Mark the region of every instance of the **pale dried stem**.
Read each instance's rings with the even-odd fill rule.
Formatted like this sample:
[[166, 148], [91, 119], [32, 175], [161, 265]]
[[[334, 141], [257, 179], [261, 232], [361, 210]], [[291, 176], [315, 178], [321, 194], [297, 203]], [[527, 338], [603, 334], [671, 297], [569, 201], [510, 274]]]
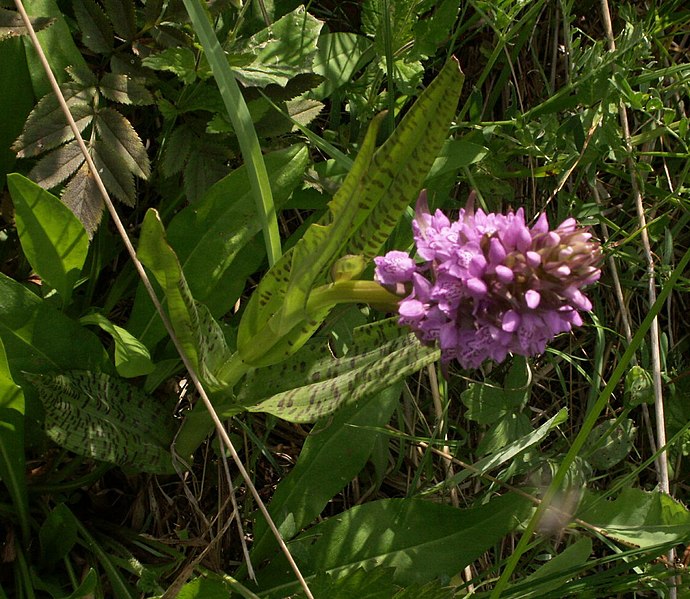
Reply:
[[230, 439], [203, 386], [194, 368], [186, 354], [158, 297], [142, 264], [139, 259], [123, 224], [112, 202], [61, 91], [21, 0], [15, 0], [16, 7], [22, 18], [50, 84], [79, 146], [109, 213], [140, 278], [174, 345], [190, 377], [213, 421], [218, 435], [229, 452], [240, 473], [287, 559], [307, 597], [313, 599], [313, 596], [279, 532]]
[[[640, 229], [640, 234], [647, 265], [648, 287], [648, 300], [651, 307], [657, 299], [655, 276], [655, 264], [647, 230], [647, 225], [641, 190], [636, 174], [632, 148], [628, 116], [625, 105], [622, 100], [619, 105], [619, 115], [628, 156], [627, 160], [633, 193]], [[666, 443], [666, 436], [664, 407], [661, 372], [660, 337], [658, 320], [655, 316], [650, 327], [650, 347], [657, 439], [657, 447], [665, 448]], [[664, 448], [659, 455], [658, 481], [660, 490], [664, 493], [670, 494], [668, 462], [668, 454]], [[613, 52], [616, 48], [608, 0], [601, 0], [602, 15], [608, 42], [609, 51]], [[675, 586], [670, 586], [671, 599], [677, 596]], [[668, 554], [669, 560], [673, 564], [675, 556], [672, 549]]]

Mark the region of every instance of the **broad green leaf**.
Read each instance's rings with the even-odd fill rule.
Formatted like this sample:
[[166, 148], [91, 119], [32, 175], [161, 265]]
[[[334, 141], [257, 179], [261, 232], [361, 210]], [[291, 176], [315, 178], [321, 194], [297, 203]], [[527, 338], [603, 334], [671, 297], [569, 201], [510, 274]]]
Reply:
[[86, 368], [94, 371], [113, 370], [107, 355], [96, 336], [15, 281], [0, 273], [0, 338], [3, 342], [11, 371], [16, 380], [21, 383], [21, 372], [39, 373], [61, 372], [78, 368]]
[[156, 368], [151, 360], [148, 349], [137, 339], [125, 329], [113, 324], [104, 316], [100, 314], [91, 314], [81, 318], [80, 322], [85, 325], [90, 324], [98, 326], [104, 331], [111, 335], [115, 344], [115, 366], [118, 373], [121, 377], [130, 378], [150, 374]]
[[27, 259], [37, 274], [49, 285], [58, 291], [65, 303], [69, 303], [74, 285], [79, 277], [88, 252], [88, 237], [84, 228], [75, 215], [57, 198], [28, 179], [16, 173], [8, 176], [8, 186], [13, 198], [18, 233], [22, 247]]
[[[312, 429], [303, 446], [296, 464], [279, 483], [269, 505], [269, 512], [285, 539], [291, 538], [315, 519], [331, 499], [359, 474], [369, 458], [379, 433], [369, 427], [381, 427], [387, 424], [398, 402], [401, 389], [400, 385], [394, 385], [383, 391], [366, 398], [358, 405], [352, 405], [341, 410], [331, 419], [319, 423]], [[254, 528], [254, 541], [251, 558], [255, 562], [261, 562], [276, 545], [275, 539], [263, 519], [259, 517]]]
[[[37, 36], [53, 72], [60, 84], [68, 80], [66, 68], [70, 66], [76, 66], [84, 69], [88, 68], [84, 58], [74, 42], [69, 28], [56, 0], [33, 0], [24, 4], [29, 15], [33, 17], [50, 17], [55, 18], [55, 23], [50, 27], [42, 31], [38, 32]], [[31, 75], [35, 97], [40, 98], [48, 94], [53, 95], [51, 88], [44, 70], [30, 39], [23, 38], [29, 71]]]
[[458, 16], [459, 0], [442, 0], [442, 2], [433, 2], [434, 10], [432, 15], [415, 23], [413, 28], [414, 34], [414, 44], [412, 52], [417, 55], [429, 56], [433, 56], [439, 47], [446, 43], [451, 34], [452, 29]]
[[114, 39], [114, 33], [111, 25], [102, 8], [93, 0], [81, 0], [72, 4], [81, 33], [82, 41], [87, 48], [99, 54], [109, 54], [112, 50]]
[[4, 189], [6, 174], [12, 171], [16, 162], [16, 156], [10, 147], [22, 130], [22, 127], [34, 105], [33, 91], [22, 40], [16, 38], [3, 42], [0, 54], [0, 114], [4, 115], [0, 120], [0, 190]]
[[24, 445], [24, 414], [12, 408], [0, 407], [0, 478], [10, 495], [19, 521], [24, 545], [28, 543], [30, 536], [29, 511], [28, 497], [26, 481]]
[[482, 146], [464, 139], [453, 139], [445, 142], [438, 156], [434, 162], [429, 172], [428, 177], [430, 179], [449, 173], [455, 173], [459, 169], [470, 165], [480, 161], [489, 153], [488, 149]]
[[276, 394], [269, 398], [254, 405], [247, 406], [248, 410], [254, 412], [266, 412], [292, 422], [311, 422], [331, 414], [344, 405], [352, 404], [384, 389], [407, 376], [436, 361], [440, 357], [437, 350], [421, 345], [414, 335], [407, 335], [382, 345], [375, 350], [361, 356], [347, 356], [337, 361], [336, 370], [344, 364], [349, 365], [350, 369], [329, 379], [327, 369], [323, 373], [323, 380]]
[[171, 323], [186, 354], [204, 382], [208, 383], [211, 390], [218, 390], [224, 386], [215, 377], [215, 373], [220, 365], [229, 359], [230, 355], [222, 330], [205, 306], [195, 301], [189, 289], [180, 264], [174, 251], [167, 242], [164, 229], [156, 211], [150, 208], [146, 213], [142, 227], [137, 254], [144, 265], [152, 271], [158, 283], [164, 291]]
[[493, 423], [488, 430], [477, 447], [477, 454], [481, 456], [497, 452], [508, 445], [521, 439], [532, 432], [532, 429], [529, 417], [521, 412], [508, 412], [500, 417], [499, 420]]
[[343, 255], [362, 255], [369, 261], [375, 256], [397, 223], [400, 216], [418, 192], [427, 172], [446, 137], [448, 125], [454, 113], [463, 78], [455, 62], [450, 62], [416, 102], [393, 134], [375, 154], [374, 147], [379, 118], [372, 123], [354, 164], [340, 189], [329, 205], [329, 212], [319, 223], [311, 226], [300, 240], [264, 277], [250, 300], [239, 327], [238, 350], [247, 363], [257, 366], [278, 362], [298, 349], [314, 332], [328, 312], [326, 307], [317, 314], [306, 314], [308, 298], [314, 284], [323, 279], [334, 262]]
[[56, 375], [24, 375], [37, 390], [45, 410], [45, 427], [47, 435], [58, 445], [79, 455], [119, 465], [132, 467], [139, 471], [155, 473], [173, 473], [170, 449], [175, 428], [171, 410], [165, 410], [155, 398], [120, 379], [106, 374], [83, 371], [67, 371]]
[[77, 541], [77, 529], [74, 516], [70, 510], [61, 502], [48, 514], [39, 531], [39, 536], [41, 552], [41, 561], [43, 566], [48, 569], [67, 555]]
[[177, 599], [228, 599], [232, 594], [227, 584], [215, 577], [198, 577], [184, 584], [177, 595]]
[[309, 97], [326, 98], [336, 89], [350, 82], [355, 71], [362, 60], [362, 56], [371, 46], [371, 42], [363, 36], [348, 32], [324, 33], [318, 39], [318, 47], [313, 63], [313, 71], [325, 77], [326, 81], [313, 91], [309, 93]]
[[285, 86], [289, 80], [299, 74], [312, 72], [312, 65], [317, 48], [317, 40], [323, 23], [308, 13], [303, 5], [252, 36], [239, 50], [256, 54], [256, 58], [251, 64], [234, 69], [237, 78], [246, 86], [256, 86], [263, 87], [272, 83]]
[[[300, 556], [300, 567], [303, 575], [310, 577], [317, 573], [327, 572], [337, 577], [347, 576], [361, 568], [396, 568], [394, 582], [404, 585], [419, 583], [454, 575], [480, 556], [518, 526], [527, 513], [531, 504], [523, 498], [508, 494], [478, 507], [459, 509], [447, 505], [412, 499], [385, 499], [356, 506], [309, 529], [288, 545], [293, 555]], [[275, 559], [259, 576], [264, 584], [278, 585], [284, 583], [286, 592], [292, 579], [282, 556]]]
[[616, 419], [610, 419], [599, 424], [592, 431], [588, 440], [589, 452], [584, 456], [594, 468], [607, 471], [617, 464], [624, 460], [633, 448], [637, 432], [637, 428], [631, 419], [626, 418], [614, 426]]
[[[130, 105], [130, 104], [140, 106], [153, 104], [154, 100], [153, 95], [146, 87], [143, 79], [134, 79], [126, 74], [105, 73], [100, 80], [98, 86], [99, 90], [106, 98], [119, 103]], [[128, 1], [120, 2], [115, 2], [111, 0], [115, 4], [127, 5]]]
[[588, 492], [576, 515], [585, 521], [606, 530], [607, 535], [624, 542], [643, 548], [665, 543], [686, 543], [690, 535], [690, 512], [679, 502], [667, 495], [658, 491], [648, 492], [632, 488], [625, 488], [617, 499], [613, 501], [607, 500], [593, 492]]
[[[549, 595], [560, 588], [563, 584], [567, 582], [582, 569], [592, 552], [592, 540], [588, 537], [583, 537], [575, 542], [524, 579], [513, 585], [509, 585], [506, 594], [515, 599], [539, 598], [549, 596], [554, 597], [558, 595]], [[564, 594], [559, 596], [568, 596]]]
[[[169, 242], [177, 254], [193, 296], [207, 306], [213, 316], [219, 317], [229, 310], [243, 291], [246, 279], [258, 267], [265, 256], [262, 244], [256, 238], [261, 229], [245, 165], [241, 166], [213, 186], [198, 202], [183, 209], [172, 219], [167, 232]], [[285, 204], [293, 189], [300, 181], [309, 159], [308, 149], [302, 145], [295, 145], [264, 156], [266, 166], [271, 175], [271, 183], [274, 199], [278, 208]], [[150, 348], [164, 336], [165, 332], [144, 290], [139, 287], [128, 328]]]
[[466, 417], [481, 424], [490, 424], [496, 422], [504, 416], [521, 408], [525, 405], [530, 393], [528, 364], [523, 357], [515, 356], [509, 372], [506, 378], [504, 388], [490, 382], [478, 383], [471, 383], [466, 391], [461, 392], [461, 400], [468, 409]]
[[98, 227], [102, 217], [104, 204], [102, 196], [86, 163], [84, 163], [66, 186], [61, 196], [62, 201], [82, 223], [88, 235], [92, 237]]
[[185, 84], [192, 84], [196, 78], [196, 59], [194, 54], [191, 49], [182, 47], [176, 48], [168, 48], [159, 53], [148, 56], [142, 60], [142, 65], [155, 70], [160, 70], [172, 72], [182, 80]]
[[[0, 43], [12, 37], [28, 34], [28, 30], [24, 24], [24, 22], [18, 12], [8, 10], [4, 8], [0, 7]], [[54, 23], [56, 19], [49, 17], [35, 17], [30, 19], [31, 25], [36, 32], [40, 31], [48, 27]]]
[[147, 179], [150, 175], [150, 163], [143, 143], [129, 121], [114, 109], [106, 108], [98, 110], [95, 126], [102, 141], [110, 146], [125, 163], [133, 174], [143, 179]]
[[59, 185], [74, 174], [81, 166], [85, 159], [78, 142], [74, 140], [55, 149], [44, 156], [32, 169], [29, 173], [28, 177], [39, 185], [45, 189], [51, 189]]

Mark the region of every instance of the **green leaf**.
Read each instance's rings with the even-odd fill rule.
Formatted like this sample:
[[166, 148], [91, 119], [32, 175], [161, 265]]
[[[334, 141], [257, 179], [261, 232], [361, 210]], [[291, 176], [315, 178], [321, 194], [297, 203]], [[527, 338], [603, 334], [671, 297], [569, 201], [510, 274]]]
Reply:
[[114, 109], [105, 108], [98, 111], [95, 126], [103, 142], [109, 145], [126, 164], [131, 172], [142, 179], [147, 179], [150, 175], [150, 163], [143, 143], [129, 121]]
[[[421, 345], [414, 335], [407, 335], [383, 344], [376, 349], [360, 355], [350, 355], [333, 361], [335, 376], [326, 368], [318, 374], [318, 381], [293, 389], [276, 394], [254, 405], [247, 406], [248, 410], [254, 412], [266, 412], [292, 422], [311, 422], [331, 414], [342, 406], [355, 403], [362, 399], [380, 391], [438, 359], [440, 355], [436, 349]], [[344, 364], [349, 368], [342, 372]]]
[[88, 238], [83, 226], [70, 210], [57, 198], [28, 179], [18, 174], [10, 174], [8, 178], [8, 185], [13, 199], [18, 233], [23, 251], [36, 273], [60, 294], [64, 302], [69, 302], [74, 285], [80, 275], [88, 250]]
[[[72, 66], [87, 69], [86, 61], [77, 47], [73, 39], [69, 28], [56, 0], [33, 0], [24, 4], [28, 14], [35, 17], [51, 17], [55, 19], [55, 24], [37, 34], [39, 40], [53, 72], [60, 84], [64, 83], [68, 77], [66, 68]], [[30, 39], [23, 38], [29, 71], [33, 82], [34, 96], [39, 98], [53, 93], [42, 65]]]
[[[592, 540], [588, 537], [584, 537], [575, 542], [524, 579], [517, 583], [509, 586], [506, 595], [522, 599], [539, 598], [550, 596], [567, 596], [566, 594], [560, 595], [549, 595], [573, 578], [574, 574], [585, 565], [592, 551]], [[524, 591], [520, 592], [523, 587]]]
[[[124, 104], [141, 106], [146, 105], [151, 105], [155, 101], [152, 94], [146, 87], [144, 79], [134, 79], [125, 74], [105, 73], [100, 80], [98, 87], [101, 93], [107, 98], [113, 101]], [[128, 5], [126, 1], [120, 3], [113, 0], [114, 4]]]
[[232, 595], [231, 591], [223, 581], [216, 578], [204, 577], [198, 577], [184, 584], [177, 595], [177, 599], [226, 599]]
[[196, 58], [191, 49], [183, 47], [168, 48], [159, 53], [148, 56], [142, 60], [142, 65], [152, 69], [172, 72], [182, 80], [187, 85], [193, 83], [196, 78]]
[[235, 76], [227, 61], [227, 57], [217, 37], [203, 5], [193, 0], [183, 0], [186, 9], [201, 43], [224, 102], [227, 114], [233, 125], [244, 161], [247, 166], [258, 215], [261, 222], [268, 260], [270, 267], [277, 262], [282, 253], [280, 234], [278, 228], [275, 204], [273, 200], [269, 177], [265, 166], [257, 133]]
[[481, 424], [490, 424], [496, 422], [508, 413], [518, 410], [524, 406], [528, 399], [530, 392], [528, 364], [523, 357], [515, 356], [509, 372], [506, 378], [504, 388], [490, 382], [469, 384], [468, 389], [461, 393], [461, 400], [468, 409], [466, 417]]
[[62, 201], [82, 223], [90, 238], [94, 235], [102, 217], [104, 205], [102, 196], [88, 166], [85, 162], [66, 186], [61, 196]]
[[112, 369], [107, 356], [97, 337], [15, 281], [0, 273], [0, 338], [3, 342], [11, 371], [20, 383], [22, 371], [37, 373], [58, 372], [79, 368], [85, 368], [96, 371]]
[[612, 419], [602, 422], [593, 429], [588, 440], [590, 450], [586, 455], [586, 459], [594, 468], [607, 471], [617, 464], [624, 460], [633, 448], [637, 432], [637, 428], [632, 420], [627, 418], [616, 424], [616, 419]]
[[456, 173], [460, 168], [465, 167], [480, 161], [488, 154], [489, 150], [485, 147], [463, 139], [453, 139], [445, 142], [438, 156], [434, 162], [428, 174], [428, 180], [449, 173]]
[[0, 478], [10, 494], [20, 525], [23, 543], [27, 546], [30, 538], [29, 508], [25, 468], [24, 439], [24, 415], [13, 408], [0, 407]]
[[[228, 311], [243, 291], [246, 279], [259, 265], [265, 254], [260, 241], [251, 242], [261, 230], [246, 168], [242, 165], [213, 186], [198, 202], [183, 209], [173, 218], [168, 228], [168, 239], [178, 256], [193, 297], [206, 304], [214, 317], [219, 317]], [[267, 154], [264, 158], [267, 169], [271, 172], [271, 183], [274, 199], [278, 208], [285, 204], [293, 189], [300, 181], [309, 159], [309, 152], [304, 145], [294, 145], [282, 150]], [[166, 334], [148, 298], [141, 287], [138, 291], [128, 329], [136, 334], [150, 348]]]
[[69, 371], [55, 375], [24, 375], [37, 390], [45, 410], [45, 427], [47, 435], [58, 445], [79, 455], [151, 473], [173, 473], [170, 449], [174, 432], [174, 423], [171, 410], [166, 411], [153, 397], [119, 379], [106, 374], [84, 371]]
[[132, 40], [136, 33], [135, 6], [134, 0], [101, 0], [103, 5], [116, 33], [122, 38], [127, 41]]
[[690, 535], [690, 513], [683, 505], [667, 495], [658, 491], [646, 492], [638, 489], [628, 488], [622, 491], [620, 496], [614, 501], [607, 500], [593, 492], [588, 492], [576, 515], [587, 522], [606, 530], [607, 535], [624, 542], [643, 548], [666, 543], [685, 543]]
[[[303, 575], [310, 577], [317, 573], [327, 572], [337, 577], [348, 576], [358, 569], [395, 568], [394, 582], [405, 585], [425, 582], [441, 577], [451, 577], [471, 563], [518, 526], [527, 513], [531, 504], [521, 497], [508, 494], [479, 507], [457, 509], [447, 505], [412, 499], [385, 499], [356, 506], [311, 528], [287, 545], [293, 554], [301, 557], [300, 567]], [[285, 583], [284, 591], [295, 584], [290, 577], [290, 572], [282, 557], [277, 558], [259, 575], [264, 583], [278, 584]]]
[[654, 405], [654, 395], [653, 382], [651, 374], [637, 364], [632, 365], [625, 378], [625, 397], [627, 406], [634, 407], [644, 403]]
[[[0, 42], [13, 37], [28, 34], [28, 29], [25, 27], [24, 22], [19, 13], [0, 7]], [[34, 30], [38, 32], [48, 27], [54, 23], [56, 19], [49, 17], [35, 17], [29, 19]]]
[[371, 46], [371, 42], [363, 36], [348, 32], [325, 33], [318, 38], [318, 47], [313, 63], [312, 71], [325, 77], [326, 81], [310, 93], [308, 97], [325, 98], [329, 96], [337, 89], [350, 82], [355, 71], [359, 65], [363, 55]]
[[7, 357], [2, 339], [0, 337], [0, 408], [10, 408], [18, 411], [19, 413], [24, 414], [25, 402], [21, 387], [17, 385], [14, 381], [8, 364]]
[[114, 38], [114, 34], [112, 26], [102, 8], [93, 0], [81, 0], [72, 4], [74, 11], [81, 32], [82, 42], [91, 50], [100, 54], [109, 54], [112, 50]]
[[84, 162], [85, 158], [77, 141], [75, 140], [61, 146], [45, 155], [32, 169], [27, 177], [45, 189], [51, 189], [59, 185], [74, 174], [81, 166]]
[[6, 174], [12, 171], [16, 162], [16, 156], [10, 147], [20, 133], [28, 115], [34, 106], [33, 91], [22, 40], [16, 38], [3, 42], [0, 54], [0, 114], [4, 115], [0, 120], [0, 189], [4, 189]]
[[229, 359], [230, 355], [222, 330], [204, 305], [196, 302], [192, 296], [175, 252], [166, 241], [163, 225], [154, 209], [149, 209], [146, 214], [142, 226], [137, 254], [144, 265], [152, 271], [159, 285], [163, 288], [172, 325], [187, 356], [203, 381], [207, 383], [212, 391], [221, 389], [225, 386], [215, 378], [215, 373], [219, 367]]
[[[54, 95], [43, 97], [32, 111], [27, 119], [22, 133], [12, 146], [18, 157], [22, 158], [35, 156], [57, 147], [67, 141], [74, 139], [74, 135], [66, 120], [61, 108]], [[84, 130], [93, 120], [93, 109], [88, 102], [94, 98], [89, 92], [79, 89], [73, 82], [61, 86], [71, 113], [80, 132]]]
[[[269, 505], [269, 512], [285, 539], [291, 538], [315, 519], [331, 499], [359, 474], [369, 458], [379, 433], [370, 427], [380, 427], [387, 424], [393, 411], [398, 403], [401, 387], [394, 385], [383, 391], [367, 398], [358, 405], [353, 405], [341, 410], [331, 419], [319, 423], [312, 429], [303, 446], [296, 464], [279, 483]], [[254, 541], [251, 558], [256, 563], [265, 559], [270, 551], [276, 547], [276, 541], [264, 520], [260, 517], [254, 526]]]
[[334, 262], [342, 255], [362, 255], [367, 260], [373, 259], [395, 226], [401, 214], [416, 195], [447, 133], [448, 124], [453, 116], [463, 78], [455, 62], [450, 62], [421, 96], [386, 143], [374, 154], [374, 147], [379, 118], [372, 123], [354, 164], [343, 184], [329, 205], [329, 212], [319, 223], [311, 226], [300, 240], [264, 277], [250, 300], [241, 322], [238, 337], [238, 350], [248, 365], [261, 366], [280, 361], [298, 349], [314, 333], [329, 310], [323, 308], [319, 314], [306, 314], [306, 305], [313, 285], [323, 279]]
[[423, 20], [418, 21], [414, 26], [414, 44], [412, 52], [417, 55], [428, 56], [433, 56], [439, 47], [446, 43], [449, 37], [458, 15], [459, 0], [443, 0], [440, 2], [435, 2], [434, 11], [431, 16]]
[[[107, 190], [120, 201], [126, 205], [135, 206], [136, 196], [134, 178], [127, 163], [112, 145], [102, 140], [97, 139], [90, 144], [90, 154]], [[93, 204], [94, 208], [102, 203], [102, 197], [99, 191], [97, 198], [84, 199]]]
[[301, 73], [308, 73], [312, 71], [312, 65], [317, 48], [317, 40], [323, 23], [308, 13], [303, 5], [301, 6], [255, 34], [238, 50], [256, 54], [256, 58], [251, 64], [237, 68], [234, 71], [238, 79], [246, 86], [256, 86], [263, 87], [272, 83], [285, 86], [290, 79]]
[[77, 528], [74, 516], [64, 504], [60, 503], [48, 514], [39, 531], [39, 536], [41, 552], [41, 562], [45, 568], [49, 569], [68, 554], [77, 541]]
[[137, 339], [125, 329], [113, 324], [104, 316], [100, 314], [91, 314], [81, 318], [80, 322], [86, 325], [90, 324], [98, 326], [104, 331], [111, 335], [115, 344], [115, 367], [119, 375], [126, 378], [131, 378], [150, 374], [156, 366], [152, 363], [148, 349]]

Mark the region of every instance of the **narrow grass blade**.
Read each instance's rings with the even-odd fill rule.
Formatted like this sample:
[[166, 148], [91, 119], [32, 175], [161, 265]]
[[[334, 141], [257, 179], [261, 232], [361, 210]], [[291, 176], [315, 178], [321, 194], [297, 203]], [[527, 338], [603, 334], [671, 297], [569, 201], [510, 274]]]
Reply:
[[249, 174], [261, 222], [270, 266], [279, 260], [281, 254], [280, 239], [275, 208], [268, 176], [262, 155], [258, 138], [248, 109], [239, 87], [202, 4], [199, 0], [183, 0], [195, 30], [203, 47], [222, 96], [238, 140]]

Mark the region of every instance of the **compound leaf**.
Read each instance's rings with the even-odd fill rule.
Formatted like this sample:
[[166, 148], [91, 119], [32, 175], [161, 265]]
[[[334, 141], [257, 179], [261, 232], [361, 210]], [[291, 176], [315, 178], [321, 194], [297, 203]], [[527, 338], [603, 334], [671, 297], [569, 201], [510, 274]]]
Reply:
[[143, 80], [136, 79], [124, 74], [107, 73], [102, 76], [98, 85], [99, 90], [106, 98], [119, 103], [130, 105], [130, 104], [140, 106], [154, 104], [154, 99], [151, 93], [146, 87]]
[[[0, 42], [13, 37], [29, 34], [24, 24], [23, 20], [17, 12], [8, 10], [0, 7]], [[48, 27], [54, 23], [56, 19], [49, 17], [32, 17], [30, 21], [34, 30], [38, 32]]]
[[63, 203], [80, 219], [90, 238], [92, 237], [98, 226], [102, 217], [103, 207], [103, 199], [94, 179], [86, 163], [84, 163], [64, 189], [61, 198]]
[[39, 185], [45, 189], [51, 189], [59, 185], [74, 174], [81, 166], [85, 159], [80, 147], [76, 140], [63, 145], [42, 157], [29, 173], [28, 177]]
[[144, 145], [136, 132], [127, 119], [114, 109], [106, 108], [98, 111], [95, 126], [103, 142], [109, 145], [114, 152], [125, 162], [132, 173], [141, 178], [146, 179], [150, 176], [150, 163]]

